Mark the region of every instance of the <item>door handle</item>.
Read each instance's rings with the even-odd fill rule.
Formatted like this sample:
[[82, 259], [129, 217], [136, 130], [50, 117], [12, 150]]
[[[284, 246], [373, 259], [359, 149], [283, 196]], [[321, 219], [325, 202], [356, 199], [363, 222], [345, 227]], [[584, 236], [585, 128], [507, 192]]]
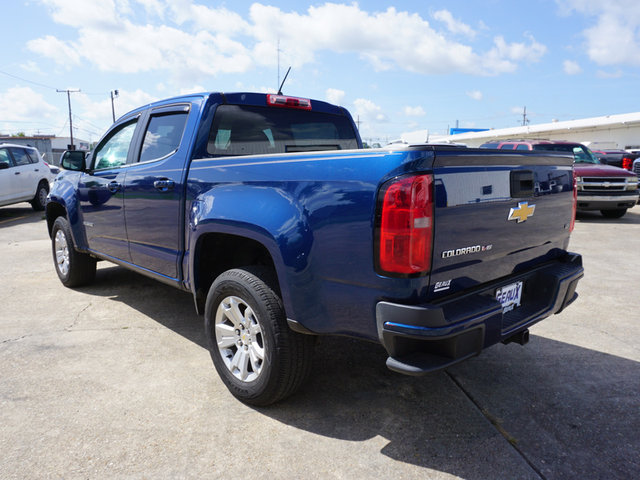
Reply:
[[107, 186], [107, 188], [110, 192], [115, 193], [121, 188], [121, 184], [114, 181], [111, 181]]
[[163, 180], [158, 180], [154, 181], [154, 187], [158, 190], [162, 192], [173, 190], [175, 186], [175, 182], [173, 180], [167, 179], [161, 179]]

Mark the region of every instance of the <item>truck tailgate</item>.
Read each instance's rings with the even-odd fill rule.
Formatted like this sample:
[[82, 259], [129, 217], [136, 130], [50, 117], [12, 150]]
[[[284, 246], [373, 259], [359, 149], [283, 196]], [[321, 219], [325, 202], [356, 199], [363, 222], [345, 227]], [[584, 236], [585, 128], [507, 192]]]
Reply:
[[433, 254], [429, 293], [431, 299], [447, 296], [483, 283], [506, 277], [563, 255], [568, 244], [573, 212], [573, 157], [563, 155], [541, 156], [536, 152], [508, 153], [482, 149], [461, 151], [438, 151], [433, 166], [435, 195]]

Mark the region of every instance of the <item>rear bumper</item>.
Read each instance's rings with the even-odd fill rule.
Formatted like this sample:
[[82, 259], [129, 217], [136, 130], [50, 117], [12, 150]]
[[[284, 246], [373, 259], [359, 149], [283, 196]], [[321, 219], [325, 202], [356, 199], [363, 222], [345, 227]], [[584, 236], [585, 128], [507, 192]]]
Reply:
[[[409, 375], [420, 375], [445, 368], [479, 354], [483, 349], [500, 342], [505, 342], [537, 322], [553, 314], [558, 313], [577, 298], [576, 285], [583, 276], [582, 257], [577, 254], [568, 254], [561, 259], [473, 290], [436, 303], [416, 306], [385, 302], [379, 302], [376, 307], [376, 316], [379, 338], [389, 355], [387, 366], [392, 370]], [[494, 298], [499, 287], [523, 280], [523, 289], [521, 306], [507, 313], [503, 313], [502, 305]]]

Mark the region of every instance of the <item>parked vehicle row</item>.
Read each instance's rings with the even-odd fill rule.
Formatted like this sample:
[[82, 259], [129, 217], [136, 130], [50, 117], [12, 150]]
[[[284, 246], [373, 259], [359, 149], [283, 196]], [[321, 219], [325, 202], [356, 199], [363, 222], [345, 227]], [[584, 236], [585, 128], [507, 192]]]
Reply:
[[[574, 170], [576, 178], [578, 200], [577, 207], [578, 211], [590, 211], [599, 210], [606, 218], [621, 218], [627, 211], [638, 203], [638, 171], [631, 172], [632, 164], [623, 159], [631, 158], [632, 154], [625, 155], [619, 154], [620, 162], [630, 168], [621, 168], [612, 165], [604, 164], [583, 144], [575, 142], [543, 140], [506, 140], [482, 144], [480, 148], [493, 148], [503, 150], [519, 150], [523, 151], [538, 150], [573, 153], [574, 159]], [[541, 191], [551, 188], [553, 180], [549, 178], [549, 182], [541, 182], [535, 188]]]

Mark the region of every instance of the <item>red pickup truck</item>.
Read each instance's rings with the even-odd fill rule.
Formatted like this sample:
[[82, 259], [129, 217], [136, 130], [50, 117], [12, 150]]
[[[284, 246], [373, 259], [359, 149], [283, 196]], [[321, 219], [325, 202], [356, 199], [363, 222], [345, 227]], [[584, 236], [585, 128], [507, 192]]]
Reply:
[[[575, 162], [574, 169], [577, 181], [578, 211], [587, 211], [600, 210], [603, 216], [610, 218], [620, 218], [631, 208], [638, 203], [638, 178], [636, 174], [625, 169], [609, 165], [602, 164], [590, 150], [581, 143], [562, 141], [540, 140], [506, 140], [498, 142], [486, 143], [480, 148], [495, 148], [503, 150], [541, 150], [573, 153]], [[551, 190], [554, 186], [552, 179], [548, 182], [541, 182], [535, 187], [542, 192]]]

